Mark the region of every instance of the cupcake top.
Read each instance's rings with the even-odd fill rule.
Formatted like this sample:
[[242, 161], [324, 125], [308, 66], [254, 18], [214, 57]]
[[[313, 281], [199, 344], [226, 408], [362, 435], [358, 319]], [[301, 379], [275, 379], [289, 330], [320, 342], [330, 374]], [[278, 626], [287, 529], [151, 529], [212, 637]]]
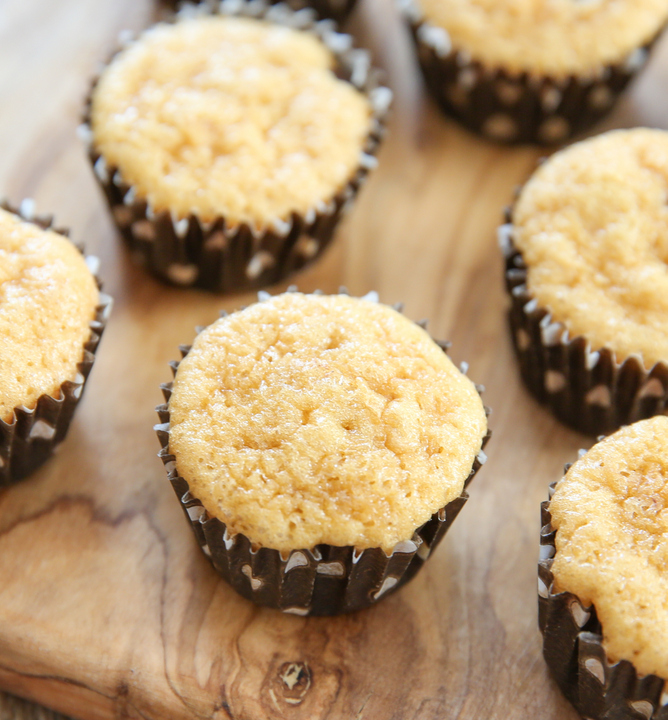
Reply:
[[543, 307], [549, 310], [553, 320], [564, 323], [572, 336], [585, 336], [594, 350], [604, 347], [614, 350], [619, 362], [633, 354], [641, 354], [648, 369], [659, 360], [668, 360], [668, 133], [660, 130], [636, 129], [611, 132], [574, 145], [556, 154], [540, 167], [523, 189], [513, 212], [514, 241], [528, 267], [528, 289]]
[[371, 124], [371, 106], [364, 95], [334, 74], [334, 56], [315, 35], [258, 20], [217, 16], [204, 16], [155, 26], [115, 57], [100, 79], [92, 96], [91, 123], [95, 148], [156, 212], [168, 210], [181, 219], [191, 213], [208, 222], [223, 215], [231, 226], [243, 222], [263, 228], [275, 220], [287, 220], [293, 212], [301, 214], [334, 197], [354, 174]]
[[389, 552], [397, 542], [407, 540], [432, 514], [460, 495], [487, 430], [485, 411], [474, 385], [455, 366], [424, 330], [387, 306], [342, 295], [322, 296], [291, 293], [277, 296], [219, 320], [198, 335], [190, 352], [178, 367], [170, 402], [170, 452], [176, 456], [177, 470], [210, 514], [225, 522], [231, 533], [242, 532], [253, 542], [282, 551], [311, 548], [321, 542], [337, 546], [380, 547]]
[[77, 365], [83, 358], [83, 347], [91, 335], [90, 322], [94, 319], [99, 297], [96, 283], [79, 251], [68, 239], [57, 233], [43, 229], [0, 208], [0, 369], [0, 419], [11, 423], [15, 407], [33, 408], [43, 393], [59, 398], [59, 389], [63, 382], [74, 379], [77, 374]]
[[668, 4], [663, 0], [591, 0], [584, 2], [576, 0], [417, 0], [427, 20], [448, 32], [454, 49], [467, 51], [476, 60], [488, 67], [503, 69], [514, 74], [526, 72], [559, 78], [571, 75], [582, 76], [597, 72], [607, 66], [624, 62], [632, 52], [650, 42], [668, 20]]
[[608, 657], [613, 663], [623, 658], [633, 663], [640, 675], [653, 674], [668, 678], [668, 608], [665, 601], [668, 596], [668, 417], [658, 416], [623, 428], [596, 445], [573, 465], [558, 485], [549, 507], [556, 534], [556, 553], [552, 567], [556, 590], [574, 593], [586, 604], [593, 603], [603, 631], [604, 643]]

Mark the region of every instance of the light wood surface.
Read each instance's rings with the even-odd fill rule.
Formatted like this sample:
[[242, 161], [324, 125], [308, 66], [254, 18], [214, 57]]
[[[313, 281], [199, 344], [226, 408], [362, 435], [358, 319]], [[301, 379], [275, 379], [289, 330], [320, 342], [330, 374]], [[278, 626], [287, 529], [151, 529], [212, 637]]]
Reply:
[[[161, 401], [158, 385], [171, 377], [167, 364], [194, 335], [194, 326], [211, 322], [221, 308], [232, 309], [252, 300], [250, 296], [224, 298], [165, 288], [132, 264], [119, 242], [75, 131], [89, 78], [113, 48], [120, 29], [144, 27], [156, 13], [147, 0], [2, 0], [0, 7], [0, 193], [15, 201], [34, 196], [39, 211], [52, 212], [101, 260], [105, 288], [117, 300], [91, 379], [67, 440], [55, 457], [30, 479], [0, 495], [0, 687], [81, 719], [146, 718], [425, 720], [567, 719], [577, 717], [546, 673], [537, 629], [536, 574], [540, 505], [549, 485], [588, 440], [558, 425], [521, 387], [507, 335], [501, 264], [494, 233], [515, 186], [525, 179], [540, 152], [535, 148], [503, 148], [486, 143], [445, 120], [425, 98], [405, 33], [389, 0], [365, 0], [352, 24], [386, 69], [397, 95], [390, 136], [380, 154], [380, 165], [324, 259], [296, 279], [301, 289], [333, 291], [344, 284], [356, 295], [375, 288], [385, 302], [404, 301], [409, 318], [430, 318], [431, 333], [453, 341], [452, 358], [469, 361], [471, 378], [486, 385], [485, 401], [493, 408], [489, 461], [470, 488], [471, 498], [436, 554], [412, 583], [371, 610], [344, 617], [303, 619], [253, 607], [218, 579], [196, 545], [157, 458], [153, 407]], [[604, 127], [644, 124], [668, 128], [668, 37], [640, 78]]]

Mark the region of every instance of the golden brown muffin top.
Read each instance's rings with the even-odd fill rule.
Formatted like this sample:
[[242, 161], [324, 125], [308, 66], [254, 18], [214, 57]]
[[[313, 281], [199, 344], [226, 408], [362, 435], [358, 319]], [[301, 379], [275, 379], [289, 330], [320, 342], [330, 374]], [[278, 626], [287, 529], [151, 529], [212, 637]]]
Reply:
[[380, 547], [389, 552], [397, 542], [407, 540], [432, 514], [460, 495], [486, 432], [486, 416], [476, 388], [455, 366], [424, 330], [387, 306], [342, 295], [322, 296], [288, 293], [260, 303], [219, 320], [198, 335], [191, 351], [179, 366], [169, 404], [171, 425], [169, 446], [179, 472], [210, 514], [225, 522], [231, 533], [241, 532], [257, 544], [283, 551], [307, 549], [324, 542], [335, 546]]
[[253, 19], [209, 16], [154, 26], [113, 60], [98, 82], [92, 98], [91, 121], [95, 148], [156, 211], [170, 210], [180, 219], [192, 213], [207, 222], [224, 215], [232, 225], [243, 222], [265, 227], [276, 219], [288, 220], [292, 212], [304, 214], [319, 202], [328, 201], [343, 189], [358, 166], [363, 145], [370, 128], [371, 108], [365, 96], [333, 73], [334, 56], [314, 35]]
[[21, 406], [32, 408], [43, 393], [59, 398], [59, 387], [67, 380], [73, 380], [77, 374], [77, 364], [82, 360], [84, 347], [91, 334], [89, 323], [94, 319], [98, 298], [97, 286], [81, 254], [68, 239], [52, 231], [47, 231], [0, 208], [0, 369], [0, 418], [10, 423], [15, 408]]
[[514, 74], [525, 72], [559, 78], [571, 75], [588, 76], [609, 65], [622, 63], [637, 49], [649, 42], [668, 20], [668, 6], [664, 0], [589, 0], [585, 2], [574, 0], [416, 0], [427, 20], [448, 32], [454, 49], [467, 51], [474, 59], [491, 68], [500, 68]]
[[587, 605], [593, 603], [602, 626], [606, 652], [612, 663], [624, 658], [633, 663], [640, 675], [653, 673], [668, 679], [668, 418], [659, 416], [623, 428], [596, 445], [573, 465], [558, 485], [550, 506], [557, 550], [552, 568], [556, 590], [574, 593]]
[[550, 311], [554, 320], [565, 324], [572, 336], [584, 335], [594, 351], [606, 346], [614, 350], [619, 362], [633, 354], [641, 354], [648, 369], [659, 360], [668, 360], [668, 133], [658, 130], [636, 129], [611, 132], [574, 145], [558, 153], [539, 168], [523, 189], [513, 212], [514, 240], [528, 267], [528, 288], [542, 306]]

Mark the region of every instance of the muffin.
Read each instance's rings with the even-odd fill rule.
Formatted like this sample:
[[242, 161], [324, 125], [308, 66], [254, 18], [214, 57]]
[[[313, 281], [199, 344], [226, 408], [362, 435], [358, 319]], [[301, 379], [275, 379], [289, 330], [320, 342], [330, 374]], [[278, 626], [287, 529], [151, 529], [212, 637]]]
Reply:
[[[0, 488], [25, 476], [43, 463], [65, 436], [94, 360], [94, 354], [104, 327], [111, 301], [99, 293], [96, 280], [79, 250], [66, 238], [64, 231], [51, 230], [51, 219], [34, 216], [34, 202], [26, 199], [17, 212], [4, 203], [0, 209], [0, 376]], [[89, 265], [96, 266], [97, 259], [88, 257]]]
[[668, 674], [668, 612], [665, 601], [668, 589], [668, 418], [659, 416], [624, 427], [583, 454], [560, 481], [549, 504], [544, 503], [539, 574], [540, 627], [544, 637], [544, 657], [562, 690], [583, 716], [594, 720], [665, 718], [668, 711], [664, 684]]
[[317, 257], [331, 239], [335, 228], [369, 170], [376, 165], [375, 152], [382, 133], [382, 122], [392, 94], [378, 85], [365, 52], [351, 49], [350, 37], [331, 31], [331, 23], [315, 23], [283, 6], [264, 8], [253, 2], [220, 5], [220, 13], [183, 13], [174, 22], [157, 24], [115, 56], [94, 85], [84, 135], [90, 142], [91, 159], [123, 236], [149, 269], [166, 282], [216, 291], [241, 291], [275, 282]]
[[668, 133], [658, 130], [636, 129], [611, 132], [561, 150], [542, 165], [525, 185], [498, 236], [506, 257], [506, 285], [512, 299], [510, 325], [523, 379], [534, 396], [546, 403], [562, 421], [587, 434], [598, 435], [642, 418], [665, 412], [668, 383], [668, 204]]
[[167, 404], [158, 408], [162, 423], [156, 427], [163, 449], [160, 454], [200, 544], [218, 572], [242, 595], [260, 604], [302, 615], [322, 615], [356, 610], [372, 604], [409, 580], [426, 560], [467, 499], [465, 487], [485, 458], [482, 448], [487, 438], [486, 413], [475, 386], [460, 372], [426, 332], [393, 309], [378, 303], [375, 294], [359, 299], [342, 294], [330, 296], [289, 293], [272, 297], [262, 293], [261, 302], [222, 318], [200, 333], [178, 366], [174, 382], [163, 387]]
[[[326, 18], [330, 18], [338, 22], [344, 22], [352, 11], [356, 4], [356, 0], [271, 0], [270, 4], [276, 4], [280, 1], [295, 11], [311, 8], [321, 17]], [[165, 0], [165, 4], [173, 8], [181, 7], [185, 4], [179, 0]], [[208, 0], [199, 0], [199, 3], [209, 6], [217, 4]]]
[[401, 0], [412, 28], [419, 59], [429, 91], [443, 109], [471, 129], [491, 139], [502, 142], [559, 143], [590, 126], [608, 112], [633, 75], [646, 63], [651, 47], [668, 20], [668, 5], [662, 0], [598, 0], [594, 2], [574, 2], [570, 0]]

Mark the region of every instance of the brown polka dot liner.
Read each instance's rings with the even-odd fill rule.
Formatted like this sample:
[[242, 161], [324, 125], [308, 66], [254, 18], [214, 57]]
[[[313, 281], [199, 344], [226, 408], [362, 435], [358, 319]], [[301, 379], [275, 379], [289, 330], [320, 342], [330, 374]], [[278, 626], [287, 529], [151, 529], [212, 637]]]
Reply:
[[[6, 422], [0, 418], [0, 488], [10, 485], [31, 473], [44, 463], [65, 438], [76, 407], [82, 396], [85, 384], [93, 365], [96, 351], [112, 307], [112, 298], [101, 292], [94, 320], [90, 322], [91, 334], [83, 349], [82, 361], [76, 365], [78, 372], [75, 380], [63, 382], [57, 397], [45, 394], [39, 397], [34, 408], [16, 407], [12, 421]], [[33, 201], [26, 198], [17, 209], [5, 202], [0, 203], [0, 207], [45, 230], [51, 230], [67, 237], [69, 231], [53, 227], [53, 217], [35, 214]], [[86, 261], [100, 288], [97, 275], [99, 260], [93, 256], [87, 256]]]
[[531, 143], [543, 145], [562, 143], [593, 125], [610, 111], [618, 97], [633, 77], [646, 63], [653, 45], [660, 34], [645, 46], [635, 50], [622, 63], [605, 67], [594, 77], [571, 76], [561, 79], [524, 73], [515, 76], [499, 68], [489, 68], [472, 58], [468, 52], [454, 47], [446, 30], [427, 21], [413, 0], [399, 0], [403, 13], [410, 25], [423, 75], [430, 94], [444, 111], [475, 132], [491, 140], [504, 143]]
[[[225, 0], [213, 12], [234, 16], [261, 17], [273, 22], [316, 34], [335, 56], [337, 76], [349, 82], [368, 97], [372, 110], [371, 129], [360, 152], [359, 164], [345, 186], [332, 197], [325, 198], [303, 215], [292, 213], [288, 220], [277, 219], [266, 227], [254, 227], [245, 223], [230, 225], [222, 215], [213, 222], [203, 222], [195, 215], [179, 218], [166, 211], [157, 212], [125, 181], [117, 168], [110, 166], [94, 147], [89, 115], [91, 98], [89, 94], [83, 125], [79, 129], [79, 135], [86, 144], [95, 175], [103, 190], [118, 228], [133, 255], [153, 274], [166, 283], [184, 287], [195, 287], [219, 293], [248, 291], [276, 283], [316, 260], [330, 243], [339, 222], [349, 209], [368, 174], [377, 164], [376, 154], [385, 131], [385, 123], [393, 93], [380, 83], [380, 72], [371, 67], [369, 52], [352, 47], [352, 37], [336, 31], [331, 20], [314, 21], [312, 12], [293, 11], [283, 4], [270, 6], [261, 0], [229, 2]], [[174, 18], [209, 12], [207, 8], [187, 5]]]
[[610, 348], [592, 349], [586, 338], [580, 336], [572, 338], [563, 324], [553, 320], [548, 310], [540, 306], [527, 287], [527, 270], [522, 255], [514, 244], [510, 210], [506, 222], [499, 229], [499, 243], [505, 258], [505, 282], [511, 301], [509, 320], [511, 334], [523, 381], [533, 396], [551, 409], [558, 419], [578, 431], [595, 436], [607, 434], [620, 427], [668, 411], [668, 366], [663, 362], [656, 363], [650, 370], [646, 370], [640, 356], [630, 356], [620, 363]]
[[[543, 652], [545, 660], [560, 689], [583, 717], [592, 720], [668, 720], [668, 691], [664, 691], [665, 680], [653, 675], [639, 676], [631, 662], [624, 660], [614, 663], [609, 662], [603, 645], [602, 629], [594, 606], [586, 606], [571, 592], [554, 593], [553, 588], [554, 579], [551, 569], [556, 550], [555, 539], [556, 531], [552, 528], [548, 502], [544, 502], [541, 507], [540, 559], [538, 569], [539, 628], [543, 636]], [[550, 498], [554, 490], [556, 483], [550, 486]]]
[[[284, 4], [295, 11], [312, 9], [319, 16], [323, 18], [330, 18], [340, 23], [345, 21], [355, 7], [358, 0], [283, 0]], [[177, 8], [184, 3], [179, 0], [165, 0], [164, 4], [173, 8]], [[217, 6], [220, 4], [219, 0], [200, 0], [201, 3], [210, 6]], [[272, 4], [277, 4], [280, 0], [271, 0]], [[229, 0], [225, 0], [229, 6]]]
[[299, 10], [309, 7], [313, 8], [321, 17], [331, 18], [339, 22], [345, 21], [356, 5], [357, 0], [288, 0], [287, 4], [295, 10]]
[[[340, 547], [322, 544], [309, 549], [296, 549], [287, 553], [255, 545], [244, 534], [230, 534], [222, 521], [210, 516], [199, 500], [192, 495], [187, 481], [179, 476], [175, 457], [169, 452], [170, 408], [172, 382], [161, 385], [166, 402], [156, 408], [160, 421], [155, 427], [161, 446], [159, 454], [180, 504], [200, 546], [218, 573], [241, 595], [254, 603], [298, 615], [333, 615], [359, 610], [373, 605], [411, 580], [435, 549], [468, 499], [466, 488], [458, 498], [436, 512], [427, 523], [416, 530], [411, 540], [399, 542], [388, 556], [380, 547], [358, 550], [353, 546]], [[484, 449], [492, 433], [488, 430], [465, 484], [465, 489], [486, 460]], [[180, 346], [182, 357], [187, 355], [191, 346]], [[180, 363], [176, 362], [169, 363], [175, 374]], [[267, 293], [259, 292], [259, 302], [269, 297]], [[450, 344], [438, 342], [445, 352]], [[373, 293], [366, 298], [377, 300], [377, 294]]]

